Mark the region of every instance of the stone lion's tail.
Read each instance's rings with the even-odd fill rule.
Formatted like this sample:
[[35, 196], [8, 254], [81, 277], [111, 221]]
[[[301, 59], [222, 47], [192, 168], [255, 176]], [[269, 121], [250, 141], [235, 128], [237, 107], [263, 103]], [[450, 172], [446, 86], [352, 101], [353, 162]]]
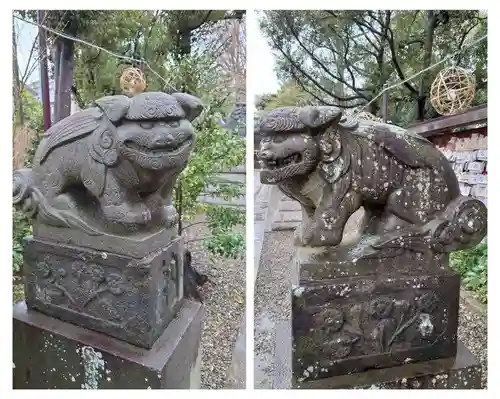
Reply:
[[448, 204], [444, 211], [438, 214], [425, 225], [415, 228], [415, 226], [385, 235], [377, 242], [370, 246], [377, 251], [368, 257], [391, 257], [399, 255], [406, 249], [418, 252], [430, 250], [439, 253], [445, 253], [472, 248], [481, 242], [487, 233], [487, 209], [483, 202], [471, 197], [459, 196]]
[[471, 248], [480, 243], [487, 233], [487, 208], [480, 200], [470, 197], [460, 196], [450, 202], [442, 214], [436, 219], [428, 224], [433, 224], [431, 229], [434, 246], [438, 252], [449, 252]]
[[13, 172], [13, 205], [20, 209], [30, 217], [34, 217], [38, 215], [41, 220], [50, 225], [60, 227], [70, 227], [80, 229], [90, 235], [99, 235], [103, 234], [80, 219], [72, 213], [66, 210], [59, 210], [50, 205], [39, 189], [35, 186], [33, 173], [31, 169], [18, 169]]
[[38, 209], [38, 201], [33, 189], [34, 188], [33, 179], [33, 174], [31, 169], [19, 169], [13, 171], [13, 205], [23, 210], [28, 216], [32, 217], [36, 216]]

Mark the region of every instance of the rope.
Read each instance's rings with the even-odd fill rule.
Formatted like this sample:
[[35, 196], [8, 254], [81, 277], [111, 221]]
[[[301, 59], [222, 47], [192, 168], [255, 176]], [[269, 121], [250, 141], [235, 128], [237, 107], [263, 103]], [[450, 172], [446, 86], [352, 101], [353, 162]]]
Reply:
[[15, 18], [29, 24], [36, 26], [52, 33], [56, 35], [75, 42], [83, 44], [88, 46], [102, 51], [116, 58], [138, 63], [144, 64], [151, 72], [159, 78], [174, 91], [178, 91], [172, 85], [157, 72], [153, 69], [147, 61], [143, 59], [138, 59], [131, 57], [118, 54], [104, 48], [95, 44], [72, 36], [56, 30], [39, 23], [32, 21], [27, 20], [16, 15], [14, 15]]
[[[423, 73], [446, 61], [467, 49], [468, 48], [473, 46], [477, 44], [483, 40], [487, 38], [487, 34], [472, 42], [468, 45], [464, 47], [432, 65], [424, 69], [404, 80], [393, 85], [389, 86], [385, 88], [376, 96], [369, 102], [362, 107], [365, 108], [371, 104], [387, 91], [400, 86], [405, 83], [413, 79]], [[356, 113], [356, 116], [363, 111], [361, 110]]]

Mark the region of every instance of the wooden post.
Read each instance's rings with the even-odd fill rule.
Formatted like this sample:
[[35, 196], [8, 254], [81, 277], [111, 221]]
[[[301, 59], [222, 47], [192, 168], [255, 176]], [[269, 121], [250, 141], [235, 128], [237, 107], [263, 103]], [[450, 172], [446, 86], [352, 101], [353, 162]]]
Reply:
[[[40, 68], [41, 90], [42, 102], [43, 108], [44, 130], [47, 131], [51, 126], [51, 111], [50, 98], [47, 61], [47, 55], [46, 32], [42, 27], [39, 27], [39, 48]], [[45, 10], [38, 10], [38, 23], [42, 25], [45, 18]]]

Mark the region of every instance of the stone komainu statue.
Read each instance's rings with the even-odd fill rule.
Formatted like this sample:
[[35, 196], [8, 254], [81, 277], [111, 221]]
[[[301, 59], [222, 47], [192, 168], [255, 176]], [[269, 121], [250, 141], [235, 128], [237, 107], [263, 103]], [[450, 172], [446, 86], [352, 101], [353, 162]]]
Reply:
[[426, 139], [396, 126], [372, 121], [357, 121], [343, 116], [341, 110], [334, 107], [319, 106], [315, 107], [288, 107], [275, 109], [262, 119], [258, 129], [263, 137], [258, 154], [262, 166], [261, 181], [265, 184], [276, 184], [283, 193], [302, 204], [303, 222], [296, 232], [298, 244], [304, 246], [337, 246], [342, 240], [344, 228], [350, 216], [362, 206], [366, 212], [361, 228], [364, 237], [370, 237], [371, 246], [377, 256], [394, 256], [407, 249], [418, 251], [448, 252], [476, 245], [485, 237], [487, 226], [487, 213], [485, 205], [477, 199], [461, 196], [456, 176], [446, 158]]
[[171, 195], [177, 176], [185, 168], [196, 137], [191, 123], [203, 109], [201, 102], [195, 97], [184, 93], [167, 94], [159, 92], [146, 92], [130, 98], [122, 95], [104, 97], [97, 100], [94, 106], [74, 114], [57, 123], [45, 133], [34, 157], [33, 168], [13, 171], [13, 203], [43, 223], [58, 227], [69, 227], [82, 230], [91, 235], [98, 235], [102, 233], [126, 233], [157, 228], [171, 227], [176, 223], [178, 215], [171, 202]]

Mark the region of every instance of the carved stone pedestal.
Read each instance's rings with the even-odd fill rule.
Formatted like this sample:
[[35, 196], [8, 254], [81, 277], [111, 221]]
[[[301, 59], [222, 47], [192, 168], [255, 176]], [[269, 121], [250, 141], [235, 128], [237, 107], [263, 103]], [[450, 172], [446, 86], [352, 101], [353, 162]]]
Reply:
[[160, 336], [179, 309], [183, 293], [183, 238], [177, 238], [170, 243], [139, 259], [126, 255], [108, 252], [70, 245], [44, 239], [30, 237], [25, 240], [24, 265], [26, 301], [29, 309], [35, 309], [54, 317], [96, 331], [106, 334], [144, 348], [150, 348]]
[[161, 336], [149, 350], [137, 347], [115, 338], [62, 321], [33, 310], [28, 310], [24, 302], [17, 303], [14, 307], [13, 341], [14, 345], [13, 362], [13, 389], [192, 389], [199, 388], [201, 350], [200, 349], [201, 327], [204, 312], [201, 304], [184, 300], [177, 317], [171, 321]]
[[455, 357], [421, 362], [381, 369], [375, 369], [361, 373], [357, 373], [333, 377], [302, 383], [295, 382], [294, 388], [301, 389], [481, 389], [481, 366], [477, 360], [463, 344], [459, 341], [457, 354]]
[[365, 385], [375, 385], [382, 388], [405, 388], [402, 381], [415, 381], [415, 387], [440, 388], [480, 388], [480, 365], [461, 343], [457, 354], [457, 336], [460, 282], [458, 275], [449, 268], [447, 255], [435, 255], [426, 258], [423, 254], [407, 252], [392, 258], [360, 257], [360, 244], [332, 249], [297, 248], [294, 265], [297, 276], [292, 291], [292, 359], [293, 385], [298, 388], [361, 388]]
[[321, 253], [297, 249], [297, 265], [299, 272], [299, 284], [294, 288], [292, 301], [293, 375], [300, 382], [359, 372], [375, 368], [383, 368], [421, 361], [452, 357], [456, 354], [460, 277], [448, 267], [446, 258], [419, 259], [414, 252], [392, 258], [357, 258], [359, 246], [345, 247]]

